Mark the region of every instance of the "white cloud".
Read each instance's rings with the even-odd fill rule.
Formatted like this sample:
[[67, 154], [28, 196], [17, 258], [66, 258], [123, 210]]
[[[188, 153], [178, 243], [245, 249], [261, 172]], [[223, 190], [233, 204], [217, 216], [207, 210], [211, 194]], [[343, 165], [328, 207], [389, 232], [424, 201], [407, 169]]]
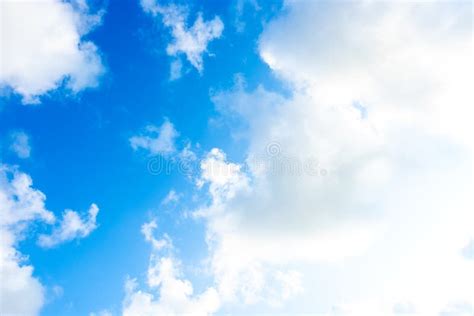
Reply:
[[2, 28], [0, 68], [0, 87], [9, 87], [16, 93], [21, 95], [24, 104], [40, 103], [40, 97], [54, 90], [64, 86], [69, 92], [76, 93], [86, 88], [97, 86], [99, 78], [104, 71], [98, 49], [92, 42], [82, 40], [83, 36], [100, 23], [102, 11], [95, 15], [90, 15], [85, 1], [71, 2], [65, 2], [57, 0], [46, 0], [44, 1], [1, 1]]
[[[223, 301], [239, 300], [247, 303], [272, 302], [276, 294], [289, 293], [301, 295], [295, 311], [325, 314], [343, 310], [350, 315], [389, 315], [395, 312], [394, 306], [406, 301], [419, 315], [438, 314], [453, 304], [473, 305], [474, 275], [471, 261], [462, 256], [462, 250], [472, 238], [473, 207], [470, 195], [473, 190], [471, 126], [469, 120], [473, 101], [468, 82], [472, 81], [471, 12], [467, 3], [423, 3], [357, 2], [331, 3], [290, 1], [286, 4], [285, 13], [267, 26], [261, 38], [259, 48], [262, 58], [293, 90], [289, 98], [259, 87], [250, 92], [240, 83], [231, 91], [218, 93], [213, 96], [217, 109], [231, 120], [240, 119], [249, 144], [246, 162], [248, 168], [227, 162], [223, 153], [215, 148], [202, 162], [202, 185], [208, 183], [211, 202], [195, 212], [206, 219], [207, 235], [216, 287]], [[304, 291], [284, 291], [285, 287], [276, 276], [298, 271], [305, 275], [301, 280]], [[208, 161], [215, 161], [233, 171], [230, 176], [209, 173]], [[365, 110], [365, 116], [356, 105], [357, 101]]]
[[160, 250], [164, 248], [168, 248], [172, 247], [172, 244], [170, 238], [165, 234], [163, 238], [164, 239], [156, 239], [153, 234], [157, 227], [157, 224], [155, 220], [151, 221], [142, 225], [141, 231], [144, 236], [146, 241], [150, 242], [153, 247], [154, 250]]
[[[252, 304], [264, 301], [272, 305], [279, 305], [294, 295], [302, 291], [300, 273], [286, 268], [282, 270], [277, 267], [268, 268], [255, 255], [254, 250], [263, 250], [253, 243], [258, 241], [254, 236], [250, 236], [243, 232], [238, 231], [236, 213], [228, 203], [245, 195], [253, 194], [249, 183], [249, 179], [242, 169], [241, 165], [227, 162], [226, 155], [220, 150], [214, 147], [201, 162], [201, 176], [197, 184], [198, 188], [208, 184], [208, 190], [212, 200], [211, 205], [197, 210], [194, 215], [208, 219], [207, 238], [211, 253], [211, 268], [213, 272], [219, 295], [224, 303], [235, 302], [240, 299], [248, 304]], [[262, 258], [268, 253], [261, 253]], [[279, 243], [281, 239], [274, 242]]]
[[[462, 141], [473, 144], [466, 135], [473, 131], [464, 114], [471, 113], [469, 86], [472, 76], [472, 47], [470, 22], [473, 13], [463, 8], [469, 4], [444, 2], [422, 3], [369, 1], [363, 2], [339, 3], [326, 7], [321, 3], [306, 4], [289, 2], [286, 6], [288, 14], [270, 23], [260, 38], [259, 48], [262, 59], [280, 76], [290, 81], [297, 89], [302, 87], [309, 90], [312, 96], [319, 102], [327, 105], [346, 104], [358, 101], [365, 105], [376, 126], [386, 129], [393, 128], [402, 120], [408, 124], [420, 124], [427, 132], [448, 134], [456, 141]], [[292, 29], [291, 36], [286, 32], [277, 32], [283, 29]], [[419, 115], [413, 115], [415, 109]]]
[[[163, 249], [164, 245], [167, 245], [168, 250], [171, 250], [171, 245], [167, 237], [161, 240], [157, 240], [152, 235], [157, 226], [155, 220], [142, 226], [142, 231], [146, 240], [152, 243], [153, 249], [147, 275], [147, 280], [149, 291], [143, 291], [138, 289], [138, 285], [135, 279], [128, 279], [125, 286], [126, 292], [126, 297], [123, 304], [123, 315], [126, 316], [138, 315], [142, 316], [167, 315], [184, 315], [188, 314], [197, 315], [209, 315], [216, 311], [219, 305], [219, 299], [217, 293], [213, 288], [209, 288], [198, 296], [193, 293], [193, 286], [188, 280], [182, 279], [178, 261], [171, 256], [160, 255], [158, 251]], [[159, 247], [155, 246], [159, 243]]]
[[[189, 13], [186, 7], [174, 5], [163, 6], [159, 4], [157, 0], [141, 0], [141, 4], [144, 11], [154, 16], [161, 15], [163, 24], [171, 30], [172, 41], [167, 47], [166, 51], [169, 56], [179, 57], [181, 54], [185, 55], [189, 63], [201, 73], [203, 70], [203, 56], [207, 51], [207, 46], [211, 41], [220, 37], [224, 29], [224, 25], [220, 18], [216, 16], [211, 20], [205, 22], [200, 11], [192, 26], [188, 26], [187, 20]], [[176, 60], [172, 64], [171, 79], [178, 79], [181, 75], [180, 62]]]
[[88, 214], [88, 218], [84, 219], [76, 212], [71, 210], [65, 210], [62, 218], [58, 226], [54, 227], [52, 233], [48, 235], [43, 234], [39, 236], [38, 241], [39, 245], [47, 248], [56, 246], [64, 242], [76, 239], [84, 238], [97, 228], [96, 219], [99, 209], [96, 204], [92, 204], [89, 209]]
[[54, 215], [45, 208], [44, 202], [46, 197], [43, 193], [33, 188], [31, 178], [27, 175], [5, 165], [0, 165], [0, 280], [0, 315], [37, 315], [44, 303], [44, 288], [37, 278], [33, 276], [33, 266], [27, 264], [25, 258], [15, 248], [18, 241], [22, 238], [23, 231], [32, 221], [42, 221], [50, 223], [54, 221]]
[[54, 222], [55, 218], [53, 214], [45, 208], [44, 204], [46, 197], [41, 191], [32, 188], [32, 179], [26, 174], [19, 171], [15, 168], [2, 164], [0, 167], [0, 205], [1, 213], [0, 224], [2, 228], [12, 228], [19, 224], [30, 222], [36, 220], [44, 221], [50, 223]]
[[24, 132], [15, 132], [10, 135], [11, 141], [10, 150], [14, 152], [19, 158], [23, 159], [30, 158], [31, 148], [29, 140], [29, 136]]
[[37, 315], [44, 303], [44, 296], [45, 290], [43, 286], [37, 278], [33, 276], [33, 266], [29, 265], [22, 260], [21, 254], [16, 251], [14, 247], [14, 238], [11, 233], [2, 229], [0, 232], [1, 237], [0, 248], [0, 278], [2, 281], [0, 284], [0, 311], [2, 315]]
[[166, 156], [171, 154], [176, 151], [175, 145], [175, 141], [179, 134], [174, 127], [174, 126], [169, 120], [165, 119], [164, 123], [160, 126], [150, 125], [146, 126], [145, 131], [142, 135], [134, 136], [129, 139], [131, 147], [135, 150], [142, 149], [146, 150], [152, 155], [161, 155]]
[[[54, 214], [45, 208], [46, 196], [40, 191], [32, 187], [32, 180], [30, 176], [14, 168], [0, 163], [0, 280], [0, 315], [38, 315], [45, 302], [45, 288], [33, 274], [33, 266], [28, 264], [26, 257], [16, 250], [18, 242], [24, 239], [28, 226], [35, 222], [44, 222], [48, 224], [53, 224], [55, 220]], [[57, 293], [57, 289], [53, 288], [53, 292]]]
[[163, 200], [162, 200], [161, 204], [164, 205], [174, 204], [178, 202], [179, 201], [181, 196], [174, 190], [170, 190]]
[[[216, 107], [249, 143], [245, 163], [230, 163], [222, 150], [214, 148], [200, 161], [201, 173], [196, 184], [200, 190], [206, 187], [210, 202], [197, 209], [193, 215], [205, 219], [210, 269], [214, 277], [214, 287], [208, 289], [213, 305], [192, 296], [192, 284], [177, 278], [177, 263], [171, 256], [151, 255], [147, 286], [160, 288], [155, 292], [138, 290], [134, 281], [129, 281], [124, 311], [139, 315], [186, 312], [190, 301], [203, 303], [205, 314], [236, 305], [245, 313], [253, 309], [242, 305], [264, 303], [280, 308], [289, 314], [310, 313], [325, 315], [390, 315], [404, 313], [424, 315], [473, 313], [474, 271], [469, 255], [474, 233], [472, 229], [473, 153], [471, 115], [472, 48], [469, 3], [448, 3], [336, 2], [332, 3], [288, 1], [282, 15], [266, 26], [258, 44], [261, 57], [292, 91], [288, 97], [261, 87], [249, 90], [240, 79], [232, 90], [215, 93], [212, 97]], [[169, 243], [154, 239], [152, 232], [157, 226], [153, 222], [143, 228], [144, 237], [162, 251]], [[141, 3], [149, 11], [158, 10], [154, 1]]]

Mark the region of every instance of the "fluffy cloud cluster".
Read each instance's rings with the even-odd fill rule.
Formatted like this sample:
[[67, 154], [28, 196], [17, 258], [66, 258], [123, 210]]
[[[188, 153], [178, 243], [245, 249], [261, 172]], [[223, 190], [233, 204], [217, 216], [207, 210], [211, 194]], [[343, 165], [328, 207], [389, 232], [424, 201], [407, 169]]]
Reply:
[[32, 183], [31, 178], [25, 174], [4, 165], [0, 165], [0, 250], [0, 280], [0, 311], [2, 315], [37, 315], [44, 302], [44, 289], [40, 282], [33, 276], [33, 266], [22, 263], [23, 257], [15, 248], [16, 243], [21, 237], [22, 232], [27, 225], [33, 221], [44, 221], [50, 223], [54, 222], [54, 215], [46, 209], [44, 204], [45, 198], [43, 193], [31, 187]]
[[100, 23], [102, 12], [94, 15], [89, 14], [87, 5], [85, 1], [66, 2], [58, 0], [47, 0], [43, 1], [2, 1], [0, 5], [2, 13], [2, 26], [0, 72], [0, 88], [10, 87], [15, 93], [22, 95], [24, 104], [39, 103], [41, 96], [63, 86], [71, 92], [76, 93], [88, 87], [94, 87], [98, 85], [99, 78], [104, 71], [99, 52], [94, 43], [82, 40], [83, 36]]
[[143, 225], [142, 230], [146, 240], [152, 244], [153, 248], [147, 275], [147, 284], [150, 290], [149, 292], [138, 289], [138, 285], [135, 279], [128, 279], [125, 286], [126, 292], [126, 297], [124, 301], [123, 312], [124, 316], [133, 316], [138, 315], [142, 316], [167, 315], [197, 315], [201, 316], [210, 315], [218, 309], [219, 305], [219, 298], [215, 289], [210, 288], [198, 295], [193, 294], [193, 286], [189, 281], [181, 278], [181, 273], [179, 267], [179, 262], [170, 255], [164, 255], [159, 252], [166, 249], [171, 250], [172, 246], [169, 239], [165, 234], [164, 239], [156, 239], [153, 235], [154, 231], [157, 227], [156, 222], [152, 221]]
[[[53, 213], [47, 210], [45, 206], [46, 196], [40, 191], [32, 187], [32, 179], [26, 174], [6, 165], [0, 165], [0, 270], [0, 315], [37, 315], [45, 301], [44, 296], [45, 290], [39, 280], [33, 276], [33, 266], [26, 264], [26, 258], [16, 250], [17, 243], [25, 237], [27, 228], [35, 222], [44, 222], [52, 225], [56, 219]], [[77, 213], [68, 210], [68, 214], [59, 226], [61, 232], [76, 232], [75, 237], [79, 237], [76, 230], [80, 221], [65, 219], [67, 217], [71, 219], [78, 218]], [[74, 234], [66, 233], [61, 234], [55, 233], [53, 238], [55, 244], [69, 239]], [[90, 227], [87, 233], [79, 236], [84, 237], [94, 228]], [[94, 218], [97, 212], [97, 207], [94, 207]]]
[[165, 119], [164, 123], [160, 126], [150, 125], [146, 126], [145, 131], [143, 134], [131, 137], [129, 140], [131, 146], [134, 150], [143, 149], [147, 151], [151, 155], [160, 155], [167, 156], [176, 152], [175, 142], [179, 134], [176, 130], [174, 126], [169, 120]]
[[[276, 266], [269, 268], [259, 258], [265, 257], [269, 253], [262, 253], [258, 244], [259, 240], [243, 231], [238, 231], [236, 224], [239, 220], [236, 213], [230, 207], [230, 203], [252, 194], [253, 188], [249, 182], [249, 178], [238, 164], [228, 162], [226, 156], [221, 150], [214, 147], [201, 162], [201, 176], [197, 184], [200, 188], [206, 185], [211, 199], [211, 204], [196, 211], [193, 215], [207, 219], [207, 239], [211, 253], [211, 269], [214, 275], [217, 289], [222, 301], [228, 303], [235, 303], [241, 300], [246, 303], [253, 304], [263, 301], [272, 305], [280, 305], [287, 299], [302, 291], [300, 273], [287, 268], [280, 269]], [[280, 238], [275, 243], [281, 242]], [[256, 209], [248, 209], [249, 212]], [[288, 248], [283, 254], [287, 254]]]
[[54, 215], [45, 208], [44, 202], [46, 198], [42, 192], [31, 187], [32, 185], [32, 179], [26, 174], [19, 171], [15, 168], [2, 164], [0, 167], [0, 198], [1, 212], [2, 216], [0, 222], [2, 228], [8, 228], [13, 227], [18, 224], [36, 220], [42, 220], [50, 223], [54, 222]]
[[[170, 29], [173, 40], [168, 46], [166, 51], [169, 56], [177, 57], [181, 54], [185, 54], [187, 61], [201, 73], [203, 69], [203, 56], [207, 51], [207, 47], [209, 42], [220, 37], [224, 29], [224, 25], [220, 18], [216, 16], [213, 20], [205, 21], [202, 16], [202, 13], [198, 13], [198, 15], [192, 26], [188, 26], [187, 20], [189, 13], [186, 7], [173, 5], [165, 6], [159, 4], [157, 0], [141, 0], [141, 4], [144, 11], [154, 16], [161, 15], [163, 23], [166, 27]], [[171, 79], [178, 79], [181, 75], [181, 61], [177, 59], [171, 65]]]
[[[468, 82], [472, 82], [472, 48], [469, 4], [364, 2], [324, 3], [323, 2], [287, 2], [284, 14], [265, 27], [258, 48], [263, 59], [292, 89], [292, 96], [285, 97], [260, 87], [250, 91], [241, 83], [231, 90], [212, 95], [217, 108], [225, 117], [243, 122], [249, 146], [245, 169], [227, 161], [221, 151], [214, 148], [201, 164], [202, 174], [200, 186], [208, 184], [211, 202], [197, 211], [196, 215], [206, 219], [212, 269], [216, 279], [216, 288], [223, 301], [240, 300], [248, 303], [281, 301], [295, 294], [303, 295], [296, 312], [360, 315], [389, 315], [407, 311], [421, 315], [469, 313], [474, 307], [474, 264], [465, 255], [474, 233], [471, 194], [473, 190], [471, 125], [469, 121], [473, 101]], [[227, 172], [209, 172], [209, 165], [218, 165]]]

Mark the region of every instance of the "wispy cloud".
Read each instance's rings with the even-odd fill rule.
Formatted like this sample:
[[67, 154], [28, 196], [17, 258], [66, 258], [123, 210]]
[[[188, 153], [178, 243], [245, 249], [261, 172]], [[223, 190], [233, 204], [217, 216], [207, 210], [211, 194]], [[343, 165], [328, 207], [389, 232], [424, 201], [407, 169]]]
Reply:
[[50, 235], [41, 234], [38, 239], [38, 244], [43, 247], [47, 248], [54, 247], [62, 243], [87, 237], [91, 233], [97, 228], [96, 220], [99, 209], [96, 204], [92, 204], [89, 209], [87, 217], [83, 218], [76, 212], [72, 210], [66, 210], [63, 215], [59, 223], [52, 231]]
[[10, 138], [11, 139], [10, 150], [14, 152], [19, 158], [24, 159], [29, 158], [31, 153], [30, 138], [25, 132], [19, 131], [20, 132], [15, 132], [11, 133]]
[[[160, 16], [164, 25], [171, 30], [172, 42], [168, 44], [166, 51], [168, 55], [178, 58], [180, 55], [184, 55], [189, 63], [197, 70], [201, 73], [204, 69], [203, 62], [203, 55], [207, 53], [208, 44], [213, 40], [221, 37], [224, 27], [222, 20], [217, 16], [211, 20], [205, 21], [200, 11], [197, 15], [197, 18], [190, 27], [187, 22], [189, 14], [187, 7], [173, 4], [165, 6], [160, 4], [158, 0], [141, 0], [141, 4], [144, 11], [155, 17]], [[182, 65], [180, 60], [174, 60], [171, 65], [171, 72], [170, 79], [174, 80], [180, 77]]]
[[160, 155], [167, 156], [176, 152], [176, 148], [175, 143], [176, 139], [179, 135], [174, 126], [168, 119], [165, 119], [161, 126], [151, 125], [146, 126], [144, 132], [138, 135], [131, 137], [129, 140], [131, 147], [135, 150], [142, 149], [147, 151], [151, 155]]

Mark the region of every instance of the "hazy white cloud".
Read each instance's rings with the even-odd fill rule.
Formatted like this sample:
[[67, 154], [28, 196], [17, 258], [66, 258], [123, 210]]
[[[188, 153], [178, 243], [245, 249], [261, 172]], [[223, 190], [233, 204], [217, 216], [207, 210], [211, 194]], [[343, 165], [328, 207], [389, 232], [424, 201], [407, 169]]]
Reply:
[[197, 315], [209, 315], [216, 311], [219, 305], [219, 299], [217, 293], [214, 288], [210, 288], [198, 295], [194, 294], [192, 283], [181, 277], [180, 266], [179, 262], [170, 255], [161, 255], [159, 251], [163, 251], [166, 247], [170, 252], [173, 249], [168, 237], [165, 234], [164, 239], [158, 240], [153, 236], [154, 231], [157, 227], [156, 222], [152, 221], [143, 225], [142, 230], [146, 240], [152, 244], [153, 248], [147, 273], [148, 291], [138, 289], [138, 285], [135, 279], [128, 279], [125, 285], [126, 297], [123, 303], [123, 315], [126, 316], [138, 315], [142, 316], [167, 315], [184, 315], [188, 314]]
[[103, 310], [99, 312], [92, 312], [88, 315], [91, 316], [112, 316], [113, 314], [108, 310]]
[[154, 250], [160, 250], [164, 248], [168, 248], [172, 247], [172, 244], [170, 238], [165, 234], [162, 239], [156, 239], [154, 236], [154, 231], [156, 230], [157, 226], [156, 220], [153, 220], [149, 222], [142, 225], [141, 231], [144, 236], [146, 241], [150, 242], [153, 247]]
[[[187, 142], [182, 148], [176, 156], [176, 160], [178, 164], [177, 168], [180, 173], [186, 176], [188, 180], [193, 181], [195, 176], [196, 168], [199, 162], [198, 157], [196, 152], [200, 150], [200, 146], [201, 145], [197, 144], [193, 146], [191, 142]], [[178, 198], [181, 198], [181, 194], [178, 194]]]
[[[456, 142], [463, 141], [472, 146], [474, 142], [466, 136], [474, 132], [465, 114], [473, 112], [470, 102], [469, 83], [472, 79], [472, 60], [470, 56], [472, 51], [471, 28], [472, 11], [465, 10], [466, 3], [451, 3], [442, 1], [429, 3], [389, 2], [371, 1], [365, 2], [337, 3], [327, 7], [322, 2], [308, 3], [288, 2], [285, 8], [288, 14], [271, 22], [260, 38], [259, 49], [262, 59], [281, 77], [290, 81], [296, 89], [301, 88], [307, 89], [318, 102], [328, 105], [347, 104], [357, 101], [364, 105], [377, 128], [396, 129], [401, 121], [416, 125], [431, 133], [448, 135]], [[284, 29], [293, 32], [278, 32]]]
[[164, 205], [174, 204], [178, 202], [179, 201], [181, 196], [174, 190], [170, 190], [163, 200], [162, 200], [161, 204]]
[[18, 242], [27, 237], [26, 233], [28, 226], [34, 222], [44, 222], [52, 225], [56, 219], [53, 213], [46, 209], [45, 204], [46, 197], [43, 193], [32, 186], [32, 180], [30, 176], [14, 168], [0, 163], [0, 280], [0, 315], [38, 315], [45, 302], [45, 288], [37, 278], [33, 276], [33, 266], [29, 264], [27, 258], [16, 249]]
[[[188, 8], [183, 6], [178, 6], [173, 4], [166, 6], [159, 4], [157, 0], [141, 0], [141, 4], [144, 11], [155, 17], [159, 15], [162, 19], [164, 25], [171, 30], [172, 41], [167, 47], [166, 51], [169, 56], [174, 56], [179, 58], [181, 54], [185, 56], [189, 63], [200, 72], [203, 72], [203, 55], [207, 53], [207, 46], [211, 41], [220, 37], [224, 29], [224, 25], [221, 19], [217, 16], [208, 21], [204, 20], [201, 12], [197, 13], [197, 17], [192, 26], [188, 26], [187, 20], [189, 15]], [[178, 59], [172, 62], [170, 79], [174, 80], [181, 76], [181, 63]]]
[[405, 315], [416, 315], [416, 309], [413, 303], [409, 302], [399, 302], [394, 305], [393, 310], [394, 314], [400, 315], [398, 314]]
[[467, 245], [462, 249], [462, 253], [465, 258], [468, 259], [474, 260], [474, 239], [470, 241], [469, 241]]
[[172, 61], [170, 65], [170, 79], [171, 81], [179, 79], [182, 75], [182, 63], [180, 59], [175, 59], [177, 60]]
[[[179, 158], [181, 161], [191, 163], [197, 160], [197, 156], [192, 147], [193, 147], [191, 143], [189, 141], [182, 149], [179, 154]], [[196, 147], [199, 148], [199, 145]]]
[[[216, 288], [223, 302], [234, 300], [250, 303], [269, 302], [299, 294], [296, 311], [325, 314], [372, 315], [390, 315], [403, 309], [402, 302], [408, 302], [419, 315], [438, 314], [453, 304], [473, 305], [474, 277], [472, 262], [462, 255], [462, 250], [472, 238], [473, 207], [470, 196], [473, 189], [471, 125], [469, 119], [473, 101], [468, 82], [472, 82], [472, 48], [469, 4], [433, 3], [350, 2], [332, 3], [290, 1], [286, 4], [285, 13], [266, 26], [259, 43], [260, 55], [273, 71], [292, 88], [292, 95], [285, 97], [261, 87], [249, 91], [241, 81], [231, 91], [214, 93], [213, 98], [217, 109], [236, 126], [249, 144], [245, 164], [228, 163], [223, 152], [214, 148], [201, 164], [202, 174], [199, 186], [208, 185], [211, 202], [194, 213], [206, 219], [211, 269], [215, 275]], [[232, 172], [210, 172], [210, 162]], [[276, 275], [289, 275], [282, 284]], [[321, 298], [315, 306], [314, 297]], [[305, 278], [295, 277], [301, 272]]]
[[244, 17], [243, 17], [247, 10], [248, 11], [259, 11], [261, 8], [257, 0], [236, 0], [235, 3], [234, 9], [233, 11], [235, 16], [234, 19], [234, 26], [237, 32], [241, 33], [245, 31], [246, 25], [246, 23]]
[[455, 302], [457, 303], [452, 303], [447, 306], [440, 314], [440, 316], [469, 316], [474, 314], [474, 305], [471, 304], [467, 302]]
[[40, 103], [40, 97], [60, 87], [64, 87], [74, 94], [86, 88], [97, 86], [99, 78], [104, 71], [100, 55], [94, 43], [81, 38], [101, 22], [102, 11], [94, 15], [89, 14], [86, 1], [66, 2], [58, 0], [46, 0], [44, 1], [1, 1], [2, 26], [1, 51], [2, 57], [0, 61], [0, 86], [9, 87], [15, 92], [22, 96], [24, 104]]
[[96, 204], [92, 204], [89, 209], [87, 218], [83, 219], [81, 217], [78, 213], [72, 210], [65, 210], [61, 220], [57, 226], [53, 228], [53, 230], [50, 235], [43, 234], [39, 236], [38, 241], [39, 245], [47, 248], [56, 246], [67, 241], [84, 238], [97, 228], [96, 219], [99, 209]]
[[150, 125], [146, 126], [145, 130], [141, 135], [134, 136], [129, 139], [131, 147], [135, 150], [142, 149], [148, 151], [150, 155], [161, 155], [166, 156], [171, 154], [176, 151], [175, 143], [176, 139], [179, 135], [174, 126], [167, 118], [161, 126]]
[[[201, 176], [197, 184], [198, 188], [206, 186], [212, 199], [211, 204], [196, 211], [193, 215], [207, 219], [207, 238], [211, 253], [211, 269], [214, 275], [216, 286], [222, 301], [226, 303], [234, 303], [241, 300], [248, 304], [254, 304], [263, 301], [272, 305], [279, 305], [294, 295], [302, 291], [301, 282], [301, 274], [291, 269], [265, 266], [255, 255], [254, 250], [259, 247], [252, 244], [259, 241], [238, 230], [236, 223], [239, 219], [234, 215], [238, 215], [232, 208], [229, 203], [234, 200], [246, 195], [252, 194], [252, 189], [249, 184], [249, 178], [238, 164], [228, 162], [226, 156], [221, 150], [213, 148], [201, 162]], [[263, 257], [268, 253], [262, 253]], [[289, 250], [285, 249], [284, 254]]]
[[27, 135], [25, 132], [15, 132], [10, 135], [11, 140], [10, 149], [12, 151], [21, 159], [25, 159], [30, 157], [31, 149], [28, 133]]

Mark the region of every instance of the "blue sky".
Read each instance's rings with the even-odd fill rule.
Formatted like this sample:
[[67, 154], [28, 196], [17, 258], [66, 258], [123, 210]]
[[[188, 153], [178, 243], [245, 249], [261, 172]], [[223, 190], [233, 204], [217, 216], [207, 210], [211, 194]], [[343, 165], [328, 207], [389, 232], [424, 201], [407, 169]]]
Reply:
[[[104, 2], [51, 0], [21, 4], [2, 0], [2, 65], [0, 79], [0, 198], [2, 245], [2, 314], [11, 315], [119, 315], [304, 314], [392, 315], [407, 312], [416, 315], [470, 315], [474, 312], [472, 244], [474, 240], [469, 193], [472, 186], [472, 144], [468, 117], [472, 96], [467, 84], [472, 78], [472, 22], [471, 3], [339, 3], [312, 1], [113, 1]], [[149, 163], [158, 160], [172, 167], [170, 172], [151, 173]], [[23, 175], [32, 179], [32, 185], [14, 186]], [[177, 78], [170, 77], [172, 64], [182, 66]], [[23, 279], [22, 290], [15, 292], [15, 279]], [[192, 166], [188, 175], [178, 170], [181, 165]], [[294, 163], [303, 169], [285, 169], [286, 163]], [[433, 289], [432, 278], [445, 289]], [[97, 218], [88, 212], [98, 205]], [[71, 222], [62, 213], [71, 209]], [[18, 17], [28, 21], [21, 28]], [[32, 274], [21, 267], [33, 267]], [[40, 242], [48, 237], [51, 245]]]

